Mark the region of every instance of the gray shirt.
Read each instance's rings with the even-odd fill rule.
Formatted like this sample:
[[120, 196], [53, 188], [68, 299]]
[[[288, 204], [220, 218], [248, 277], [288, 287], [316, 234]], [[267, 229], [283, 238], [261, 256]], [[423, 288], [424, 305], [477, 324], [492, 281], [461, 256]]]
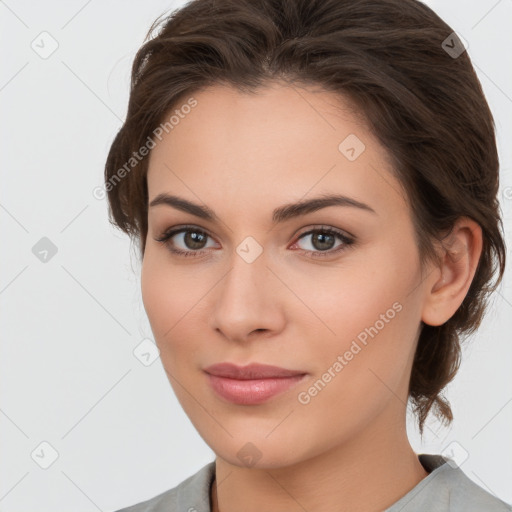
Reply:
[[[469, 479], [465, 474], [452, 460], [440, 455], [420, 454], [419, 460], [429, 475], [422, 480], [406, 494], [383, 512], [512, 512], [512, 505], [508, 504], [494, 496]], [[185, 480], [175, 487], [152, 498], [116, 512], [211, 512], [210, 503], [210, 488], [215, 476], [215, 461], [204, 466], [196, 473]]]

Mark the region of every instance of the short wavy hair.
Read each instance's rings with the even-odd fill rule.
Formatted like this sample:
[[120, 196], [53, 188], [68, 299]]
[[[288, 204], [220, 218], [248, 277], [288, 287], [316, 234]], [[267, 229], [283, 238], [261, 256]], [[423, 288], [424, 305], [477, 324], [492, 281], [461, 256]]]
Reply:
[[422, 325], [410, 379], [409, 394], [422, 436], [425, 419], [431, 410], [446, 424], [453, 420], [451, 406], [441, 391], [455, 377], [461, 361], [461, 342], [480, 325], [491, 292], [495, 290], [503, 277], [506, 253], [498, 199], [499, 169], [494, 120], [462, 40], [429, 8], [416, 0], [194, 0], [154, 21], [133, 62], [129, 103], [126, 119], [111, 145], [105, 168], [105, 184], [108, 197], [110, 222], [137, 241], [142, 259], [146, 240], [148, 204], [147, 179], [148, 158], [132, 159], [154, 136], [155, 130], [185, 97], [214, 85], [228, 85], [248, 93], [276, 79], [291, 84], [317, 85], [352, 102], [391, 158], [394, 172], [405, 190], [411, 209], [421, 264], [436, 258], [435, 243], [451, 229], [458, 218], [465, 215], [480, 224], [483, 234], [483, 249], [472, 284], [456, 313], [441, 326]]

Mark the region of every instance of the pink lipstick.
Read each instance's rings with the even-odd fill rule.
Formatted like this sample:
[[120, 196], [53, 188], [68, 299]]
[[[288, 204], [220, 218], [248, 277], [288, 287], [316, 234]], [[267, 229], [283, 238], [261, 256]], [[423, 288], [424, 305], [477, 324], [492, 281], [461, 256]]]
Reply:
[[254, 363], [243, 367], [228, 363], [220, 363], [205, 368], [210, 385], [218, 395], [230, 402], [240, 405], [254, 405], [262, 403], [274, 396], [287, 390], [303, 379], [307, 373], [302, 371], [285, 369], [279, 367]]

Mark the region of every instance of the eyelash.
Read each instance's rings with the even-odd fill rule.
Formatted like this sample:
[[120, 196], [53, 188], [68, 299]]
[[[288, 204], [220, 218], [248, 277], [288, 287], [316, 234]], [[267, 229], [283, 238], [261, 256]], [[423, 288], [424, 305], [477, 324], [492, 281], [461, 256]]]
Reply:
[[[324, 251], [311, 251], [299, 249], [303, 254], [309, 254], [311, 258], [321, 258], [331, 256], [348, 249], [356, 240], [349, 237], [342, 232], [334, 228], [322, 226], [303, 233], [297, 239], [293, 246], [300, 240], [305, 237], [316, 233], [320, 233], [332, 235], [339, 238], [343, 243], [337, 248]], [[186, 251], [171, 247], [170, 240], [174, 235], [185, 232], [194, 232], [206, 235], [208, 237], [212, 238], [207, 232], [194, 226], [183, 226], [181, 227], [168, 229], [159, 237], [154, 240], [165, 245], [170, 252], [180, 256], [189, 257], [198, 257], [208, 250]]]

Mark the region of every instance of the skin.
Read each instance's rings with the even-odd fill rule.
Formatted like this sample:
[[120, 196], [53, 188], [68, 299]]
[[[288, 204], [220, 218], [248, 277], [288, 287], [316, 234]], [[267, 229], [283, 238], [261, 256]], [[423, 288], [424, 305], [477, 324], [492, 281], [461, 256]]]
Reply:
[[[460, 218], [447, 245], [453, 254], [439, 247], [440, 262], [421, 269], [408, 200], [393, 175], [387, 154], [346, 100], [320, 89], [299, 88], [276, 82], [250, 96], [225, 86], [213, 86], [193, 95], [199, 104], [151, 151], [148, 174], [149, 202], [163, 192], [209, 207], [220, 220], [208, 221], [164, 204], [149, 208], [148, 233], [141, 275], [142, 297], [165, 370], [179, 401], [200, 435], [216, 454], [216, 479], [211, 491], [212, 508], [217, 511], [379, 511], [390, 506], [427, 476], [408, 440], [406, 430], [407, 389], [421, 322], [439, 326], [454, 314], [469, 289], [482, 247], [481, 228], [470, 219]], [[203, 367], [226, 361], [241, 365], [257, 362], [307, 372], [306, 381], [260, 405], [235, 405], [219, 397], [209, 385]], [[397, 302], [402, 308], [307, 404], [299, 403], [298, 394], [309, 389], [365, 329], [371, 326]], [[348, 206], [331, 206], [273, 226], [272, 211], [279, 206], [319, 196], [324, 193], [340, 193], [369, 205], [375, 213]], [[353, 235], [355, 242], [334, 253], [344, 242], [335, 236], [325, 258], [310, 256], [325, 249], [310, 235], [300, 236], [323, 225]], [[202, 245], [189, 245], [181, 232], [165, 244], [155, 240], [170, 228], [188, 224], [209, 235]], [[365, 149], [355, 161], [348, 160], [337, 147], [351, 133], [365, 144]], [[263, 250], [259, 257], [249, 264], [235, 249], [250, 235]], [[257, 455], [249, 466], [236, 454], [243, 447]], [[203, 253], [189, 258], [171, 253], [170, 247]]]

